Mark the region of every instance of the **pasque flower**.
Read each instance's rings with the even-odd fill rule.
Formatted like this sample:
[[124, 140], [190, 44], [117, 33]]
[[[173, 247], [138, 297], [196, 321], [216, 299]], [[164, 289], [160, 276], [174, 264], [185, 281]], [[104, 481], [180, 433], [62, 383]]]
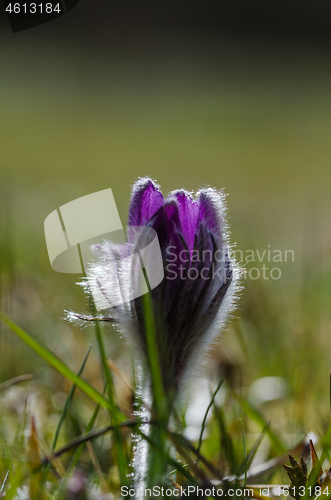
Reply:
[[126, 245], [115, 245], [107, 242], [96, 248], [100, 259], [91, 266], [87, 283], [95, 296], [98, 292], [108, 302], [110, 319], [118, 323], [119, 328], [130, 344], [135, 346], [138, 360], [147, 356], [143, 300], [142, 296], [130, 298], [133, 271], [132, 266], [124, 263], [128, 254], [134, 252], [136, 242], [129, 228], [142, 227], [152, 228], [156, 232], [161, 250], [164, 279], [150, 291], [152, 302], [156, 333], [157, 350], [164, 387], [177, 392], [200, 363], [201, 359], [217, 336], [232, 305], [237, 274], [236, 266], [230, 257], [225, 220], [224, 194], [210, 188], [201, 189], [194, 197], [186, 190], [176, 190], [164, 198], [158, 185], [149, 178], [141, 178], [134, 184], [131, 197], [128, 221], [128, 239]]

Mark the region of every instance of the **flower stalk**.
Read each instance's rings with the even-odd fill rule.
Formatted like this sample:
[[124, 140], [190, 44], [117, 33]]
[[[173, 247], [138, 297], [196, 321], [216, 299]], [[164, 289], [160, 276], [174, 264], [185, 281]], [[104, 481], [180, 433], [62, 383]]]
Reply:
[[151, 383], [152, 402], [151, 407], [151, 419], [155, 421], [155, 425], [150, 426], [150, 437], [154, 444], [148, 446], [147, 460], [146, 487], [152, 487], [160, 483], [164, 478], [167, 466], [167, 461], [166, 457], [168, 452], [167, 440], [166, 432], [170, 416], [170, 410], [171, 406], [164, 392], [163, 388], [161, 372], [158, 361], [159, 359], [154, 317], [152, 305], [151, 291], [149, 288], [149, 292], [143, 296], [146, 337], [148, 356], [148, 360]]

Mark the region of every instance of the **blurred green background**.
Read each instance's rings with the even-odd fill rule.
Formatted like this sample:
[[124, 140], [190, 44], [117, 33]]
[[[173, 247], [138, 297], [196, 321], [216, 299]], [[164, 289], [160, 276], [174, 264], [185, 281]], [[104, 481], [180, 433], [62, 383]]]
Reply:
[[[80, 276], [58, 274], [51, 269], [45, 245], [43, 223], [48, 214], [68, 201], [111, 186], [124, 226], [132, 183], [140, 176], [150, 175], [160, 183], [164, 193], [180, 187], [195, 191], [206, 184], [226, 191], [232, 242], [240, 250], [293, 249], [295, 262], [247, 263], [246, 267], [280, 267], [282, 275], [279, 280], [245, 279], [237, 309], [220, 345], [215, 349], [208, 373], [215, 381], [224, 372], [232, 384], [245, 390], [259, 377], [280, 376], [288, 386], [284, 398], [260, 407], [283, 435], [322, 432], [329, 417], [329, 375], [331, 368], [330, 330], [331, 262], [330, 186], [331, 180], [331, 46], [328, 37], [318, 37], [318, 26], [310, 37], [300, 32], [293, 8], [292, 25], [284, 36], [283, 25], [271, 24], [273, 36], [268, 36], [268, 25], [264, 23], [264, 33], [236, 26], [234, 11], [232, 30], [184, 29], [181, 24], [171, 32], [176, 23], [176, 10], [164, 30], [153, 20], [139, 29], [124, 17], [109, 19], [110, 29], [98, 3], [88, 23], [90, 6], [85, 2], [60, 19], [28, 31], [12, 34], [5, 18], [1, 19], [0, 50], [0, 295], [1, 309], [75, 368], [79, 366], [90, 341], [94, 341], [92, 329], [80, 330], [62, 320], [64, 309], [89, 310], [82, 290], [75, 285]], [[36, 411], [53, 426], [51, 417], [62, 397], [71, 387], [0, 325], [0, 382], [25, 372], [36, 376], [26, 392], [44, 396], [43, 408]], [[113, 331], [106, 335], [109, 355], [129, 377], [128, 350]], [[86, 369], [86, 377], [100, 389], [102, 385], [95, 352]]]

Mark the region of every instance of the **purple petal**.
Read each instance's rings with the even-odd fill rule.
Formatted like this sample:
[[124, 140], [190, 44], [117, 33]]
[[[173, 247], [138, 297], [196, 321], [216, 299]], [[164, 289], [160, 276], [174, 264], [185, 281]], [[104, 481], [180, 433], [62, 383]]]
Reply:
[[[168, 198], [150, 221], [149, 224], [157, 233], [161, 249], [165, 256], [168, 252], [170, 246], [174, 247], [173, 249], [176, 254], [183, 250], [187, 250], [187, 245], [182, 236], [182, 231], [178, 211], [178, 207], [174, 199]], [[179, 261], [179, 256], [176, 261]]]
[[190, 252], [191, 253], [194, 247], [196, 229], [197, 225], [199, 210], [199, 206], [193, 199], [190, 193], [184, 190], [180, 190], [173, 192], [170, 196], [176, 199], [178, 209], [178, 213], [179, 219], [181, 226], [184, 239], [186, 242]]
[[223, 207], [222, 196], [215, 190], [211, 188], [207, 188], [199, 191], [198, 195], [199, 215], [199, 221], [203, 223], [208, 230], [212, 233], [215, 238], [219, 241], [223, 239], [222, 234], [224, 229], [222, 217], [223, 213]]
[[133, 187], [130, 203], [128, 222], [128, 226], [146, 226], [150, 219], [164, 203], [164, 199], [158, 185], [149, 178], [142, 178], [135, 183]]
[[165, 277], [162, 283], [164, 290], [164, 306], [166, 310], [175, 298], [179, 287], [181, 286], [181, 274], [188, 265], [189, 261], [188, 249], [187, 244], [183, 237], [178, 211], [178, 206], [176, 202], [173, 198], [168, 198], [164, 204], [150, 221], [150, 225], [157, 233], [162, 255], [165, 265], [164, 271]]

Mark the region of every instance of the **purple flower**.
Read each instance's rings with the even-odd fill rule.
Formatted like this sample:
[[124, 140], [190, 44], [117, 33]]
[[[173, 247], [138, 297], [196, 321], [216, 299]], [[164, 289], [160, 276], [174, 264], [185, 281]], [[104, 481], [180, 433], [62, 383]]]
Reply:
[[[149, 178], [142, 178], [134, 184], [130, 203], [128, 223], [129, 227], [127, 246], [120, 246], [106, 243], [99, 249], [100, 259], [90, 270], [90, 285], [94, 294], [99, 293], [108, 302], [111, 317], [118, 323], [120, 329], [129, 342], [135, 346], [140, 358], [144, 358], [147, 352], [146, 345], [143, 300], [142, 296], [129, 300], [132, 270], [123, 265], [129, 247], [135, 247], [136, 242], [130, 231], [130, 226], [151, 227], [157, 234], [160, 246], [164, 271], [164, 279], [151, 292], [157, 339], [159, 360], [165, 388], [178, 391], [189, 373], [195, 371], [200, 360], [220, 330], [233, 302], [233, 293], [238, 272], [236, 266], [230, 259], [225, 220], [224, 195], [212, 188], [201, 189], [194, 198], [189, 192], [182, 190], [173, 191], [168, 197], [164, 198], [158, 185]], [[122, 298], [127, 293], [128, 300], [118, 300], [120, 294]]]

